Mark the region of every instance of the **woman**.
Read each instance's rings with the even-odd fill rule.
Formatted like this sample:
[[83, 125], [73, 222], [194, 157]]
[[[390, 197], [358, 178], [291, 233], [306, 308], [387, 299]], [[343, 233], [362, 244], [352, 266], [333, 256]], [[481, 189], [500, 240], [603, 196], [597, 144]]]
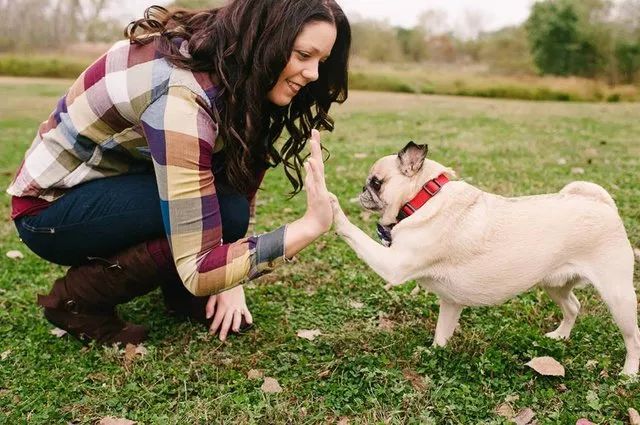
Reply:
[[[125, 32], [130, 40], [119, 42], [78, 77], [39, 131], [7, 192], [12, 196], [12, 215], [22, 241], [35, 253], [48, 261], [71, 266], [65, 276], [56, 280], [50, 293], [37, 299], [49, 321], [83, 341], [106, 343], [139, 343], [147, 337], [147, 328], [120, 320], [114, 307], [161, 286], [168, 310], [204, 323], [224, 341], [230, 329], [235, 332], [252, 323], [241, 283], [256, 278], [303, 249], [331, 227], [332, 214], [324, 176], [318, 133], [313, 128], [332, 130], [332, 121], [327, 114], [332, 103], [346, 100], [350, 26], [335, 0], [236, 0], [223, 7], [205, 11], [169, 11], [156, 5], [146, 10], [144, 18], [131, 23]], [[245, 237], [260, 183], [267, 168], [282, 163], [295, 193], [302, 189], [302, 154], [307, 138], [311, 137], [311, 157], [304, 163], [307, 209], [302, 218], [262, 235]], [[285, 128], [289, 136], [279, 150], [274, 146]]]

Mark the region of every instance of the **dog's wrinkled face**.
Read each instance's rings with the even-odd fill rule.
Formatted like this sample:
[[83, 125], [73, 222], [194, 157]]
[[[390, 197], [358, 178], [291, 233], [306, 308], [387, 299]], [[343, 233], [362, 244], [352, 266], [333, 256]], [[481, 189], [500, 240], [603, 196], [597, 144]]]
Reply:
[[395, 222], [395, 217], [408, 194], [415, 186], [415, 180], [420, 179], [419, 172], [423, 165], [428, 149], [427, 145], [417, 145], [413, 142], [409, 142], [397, 155], [391, 155], [383, 157], [374, 164], [371, 169], [359, 198], [361, 205], [368, 210], [382, 212], [381, 224], [387, 225]]

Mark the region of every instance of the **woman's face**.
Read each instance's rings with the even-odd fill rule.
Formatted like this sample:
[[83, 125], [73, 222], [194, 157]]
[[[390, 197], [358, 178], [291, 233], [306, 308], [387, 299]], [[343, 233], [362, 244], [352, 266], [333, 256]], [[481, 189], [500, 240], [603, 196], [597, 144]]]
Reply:
[[336, 39], [337, 33], [335, 26], [331, 23], [320, 21], [306, 23], [294, 42], [293, 50], [287, 64], [281, 73], [275, 85], [267, 94], [268, 99], [273, 103], [279, 106], [287, 106], [302, 87], [318, 79], [319, 63], [325, 61], [330, 54]]

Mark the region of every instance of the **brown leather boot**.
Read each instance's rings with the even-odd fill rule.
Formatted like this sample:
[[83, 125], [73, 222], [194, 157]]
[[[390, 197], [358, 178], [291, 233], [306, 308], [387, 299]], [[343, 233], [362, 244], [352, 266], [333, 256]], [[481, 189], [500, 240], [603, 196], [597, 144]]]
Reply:
[[138, 344], [147, 338], [148, 332], [146, 327], [125, 322], [117, 316], [115, 306], [147, 293], [159, 286], [162, 273], [149, 253], [146, 243], [141, 243], [108, 258], [92, 258], [88, 264], [71, 267], [64, 276], [56, 280], [50, 293], [46, 296], [38, 295], [38, 304], [44, 307], [44, 315], [54, 325], [65, 330], [85, 344], [93, 340], [101, 344], [126, 343]]

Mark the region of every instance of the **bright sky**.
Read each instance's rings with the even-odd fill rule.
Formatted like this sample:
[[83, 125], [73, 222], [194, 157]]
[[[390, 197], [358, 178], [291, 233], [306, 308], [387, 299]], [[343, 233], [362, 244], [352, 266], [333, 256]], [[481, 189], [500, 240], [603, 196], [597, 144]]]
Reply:
[[[417, 24], [417, 20], [421, 13], [431, 9], [444, 12], [438, 22], [441, 27], [436, 30], [445, 29], [452, 29], [461, 35], [465, 35], [482, 30], [493, 30], [509, 25], [520, 24], [527, 18], [531, 4], [536, 0], [337, 0], [350, 19], [363, 18], [371, 18], [379, 20], [385, 20], [392, 25], [397, 26], [412, 27]], [[168, 0], [112, 0], [110, 11], [112, 15], [127, 21], [140, 16], [146, 7], [153, 4], [167, 4]]]

